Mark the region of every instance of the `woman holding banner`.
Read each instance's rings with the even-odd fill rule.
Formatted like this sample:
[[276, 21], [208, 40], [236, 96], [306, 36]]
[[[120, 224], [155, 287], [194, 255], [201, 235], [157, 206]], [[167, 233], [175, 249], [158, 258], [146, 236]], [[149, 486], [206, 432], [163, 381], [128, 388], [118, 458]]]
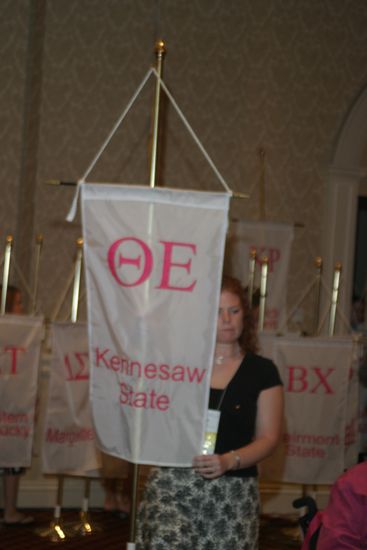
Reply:
[[277, 369], [271, 361], [255, 354], [257, 345], [253, 317], [247, 301], [246, 294], [238, 280], [228, 277], [223, 277], [217, 328], [216, 349], [211, 381], [209, 414], [220, 416], [214, 453], [200, 455], [193, 458], [193, 468], [157, 468], [152, 471], [139, 512], [137, 546], [139, 550], [209, 549], [218, 550], [254, 550], [258, 547], [259, 501], [257, 478], [257, 463], [269, 456], [275, 449], [280, 439], [283, 414], [283, 396], [282, 385]]
[[[33, 516], [28, 516], [18, 511], [16, 506], [19, 486], [20, 475], [24, 472], [24, 468], [0, 468], [0, 471], [3, 475], [4, 509], [3, 524], [7, 526], [26, 526], [32, 524], [34, 520]], [[21, 291], [16, 286], [8, 286], [7, 291], [5, 309], [6, 313], [19, 314], [24, 314]], [[1, 294], [1, 285], [0, 287], [0, 296]]]

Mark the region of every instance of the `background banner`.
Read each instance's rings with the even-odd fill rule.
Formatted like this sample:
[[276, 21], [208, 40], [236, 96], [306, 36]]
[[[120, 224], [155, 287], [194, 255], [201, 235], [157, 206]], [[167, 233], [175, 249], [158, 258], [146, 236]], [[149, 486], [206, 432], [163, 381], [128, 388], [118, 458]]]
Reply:
[[32, 455], [32, 446], [34, 430], [34, 422], [40, 347], [43, 335], [43, 318], [12, 315], [5, 315], [0, 317], [0, 467], [26, 467], [30, 466]]
[[315, 338], [283, 337], [274, 337], [272, 343], [269, 337], [260, 339], [264, 355], [271, 356], [278, 367], [284, 384], [285, 400], [285, 421], [283, 441], [274, 456], [264, 462], [261, 469], [264, 477], [272, 480], [306, 484], [332, 484], [344, 469], [357, 462], [358, 452], [358, 367], [360, 347], [351, 337]]
[[269, 262], [268, 267], [267, 293], [266, 308], [264, 323], [264, 331], [276, 331], [282, 326], [286, 319], [287, 293], [287, 280], [292, 241], [294, 235], [292, 225], [263, 222], [256, 222], [232, 220], [230, 226], [226, 259], [226, 271], [236, 277], [246, 286], [248, 282], [249, 259], [251, 249], [256, 249], [257, 254], [256, 267], [255, 286], [260, 287], [260, 277], [261, 261], [264, 256], [268, 257]]
[[169, 190], [165, 189], [115, 185], [82, 184], [82, 212], [87, 282], [92, 405], [94, 420], [101, 448], [108, 453], [136, 463], [184, 466], [191, 466], [193, 456], [201, 452], [208, 399], [211, 366], [215, 343], [216, 323], [221, 278], [229, 196], [225, 194]]
[[64, 473], [69, 475], [96, 476], [101, 465], [100, 451], [97, 449], [89, 399], [89, 367], [87, 329], [86, 324], [80, 323], [52, 323], [52, 353], [51, 368], [42, 452], [43, 472], [48, 474], [55, 473]]

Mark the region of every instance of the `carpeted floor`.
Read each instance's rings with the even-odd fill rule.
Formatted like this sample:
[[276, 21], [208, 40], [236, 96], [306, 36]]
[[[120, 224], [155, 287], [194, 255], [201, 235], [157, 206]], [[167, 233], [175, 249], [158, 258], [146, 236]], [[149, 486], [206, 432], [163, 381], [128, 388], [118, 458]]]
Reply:
[[[49, 510], [32, 510], [28, 512], [33, 515], [36, 521], [34, 525], [27, 527], [10, 527], [0, 524], [0, 550], [46, 550], [60, 545], [67, 550], [82, 549], [94, 549], [125, 550], [129, 537], [129, 520], [123, 520], [116, 515], [100, 510], [92, 510], [89, 515], [92, 532], [91, 534], [81, 534], [79, 513], [75, 510], [63, 511], [61, 524], [66, 534], [65, 540], [61, 541], [55, 529], [51, 527], [53, 512]], [[300, 549], [297, 523], [293, 518], [263, 516], [261, 521], [260, 550], [277, 550]]]

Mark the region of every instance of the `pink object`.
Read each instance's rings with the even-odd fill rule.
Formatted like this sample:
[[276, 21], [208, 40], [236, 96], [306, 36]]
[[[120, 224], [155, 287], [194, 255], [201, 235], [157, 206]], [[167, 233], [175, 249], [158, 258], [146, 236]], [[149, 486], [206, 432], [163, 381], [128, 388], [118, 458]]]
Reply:
[[353, 467], [340, 476], [332, 488], [328, 506], [323, 512], [319, 512], [312, 521], [306, 535], [302, 550], [308, 550], [308, 544], [312, 535], [321, 524], [320, 532], [317, 544], [317, 550], [358, 550], [367, 548], [367, 461]]

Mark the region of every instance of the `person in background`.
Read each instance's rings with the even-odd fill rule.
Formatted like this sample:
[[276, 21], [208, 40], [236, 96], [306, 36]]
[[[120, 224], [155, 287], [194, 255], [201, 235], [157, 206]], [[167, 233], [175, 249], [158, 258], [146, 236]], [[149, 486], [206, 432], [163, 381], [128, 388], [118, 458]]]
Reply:
[[364, 297], [359, 297], [354, 295], [353, 297], [351, 313], [351, 326], [354, 331], [362, 331], [362, 332], [366, 330], [365, 321], [365, 313], [366, 305]]
[[[0, 468], [0, 472], [3, 476], [4, 510], [3, 515], [3, 525], [10, 526], [24, 526], [32, 524], [34, 520], [33, 516], [25, 515], [17, 509], [17, 501], [19, 486], [20, 475], [24, 473], [24, 468]], [[21, 291], [17, 287], [9, 285], [7, 289], [6, 303], [5, 312], [13, 314], [24, 314]], [[0, 297], [2, 292], [2, 288], [0, 285]]]
[[126, 461], [116, 457], [101, 452], [102, 463], [101, 480], [105, 494], [104, 505], [104, 510], [115, 514], [121, 519], [126, 520], [129, 516], [131, 504], [130, 501], [130, 482], [132, 475], [131, 464]]
[[254, 550], [258, 548], [259, 513], [259, 498], [257, 478], [257, 464], [274, 452], [281, 436], [283, 413], [283, 388], [277, 369], [271, 361], [256, 354], [257, 343], [254, 321], [248, 302], [246, 293], [237, 278], [223, 277], [217, 325], [216, 344], [210, 390], [209, 409], [221, 412], [214, 454], [203, 454], [193, 457], [192, 468], [178, 468], [162, 467], [153, 469], [148, 480], [138, 516], [136, 550], [245, 550]]

